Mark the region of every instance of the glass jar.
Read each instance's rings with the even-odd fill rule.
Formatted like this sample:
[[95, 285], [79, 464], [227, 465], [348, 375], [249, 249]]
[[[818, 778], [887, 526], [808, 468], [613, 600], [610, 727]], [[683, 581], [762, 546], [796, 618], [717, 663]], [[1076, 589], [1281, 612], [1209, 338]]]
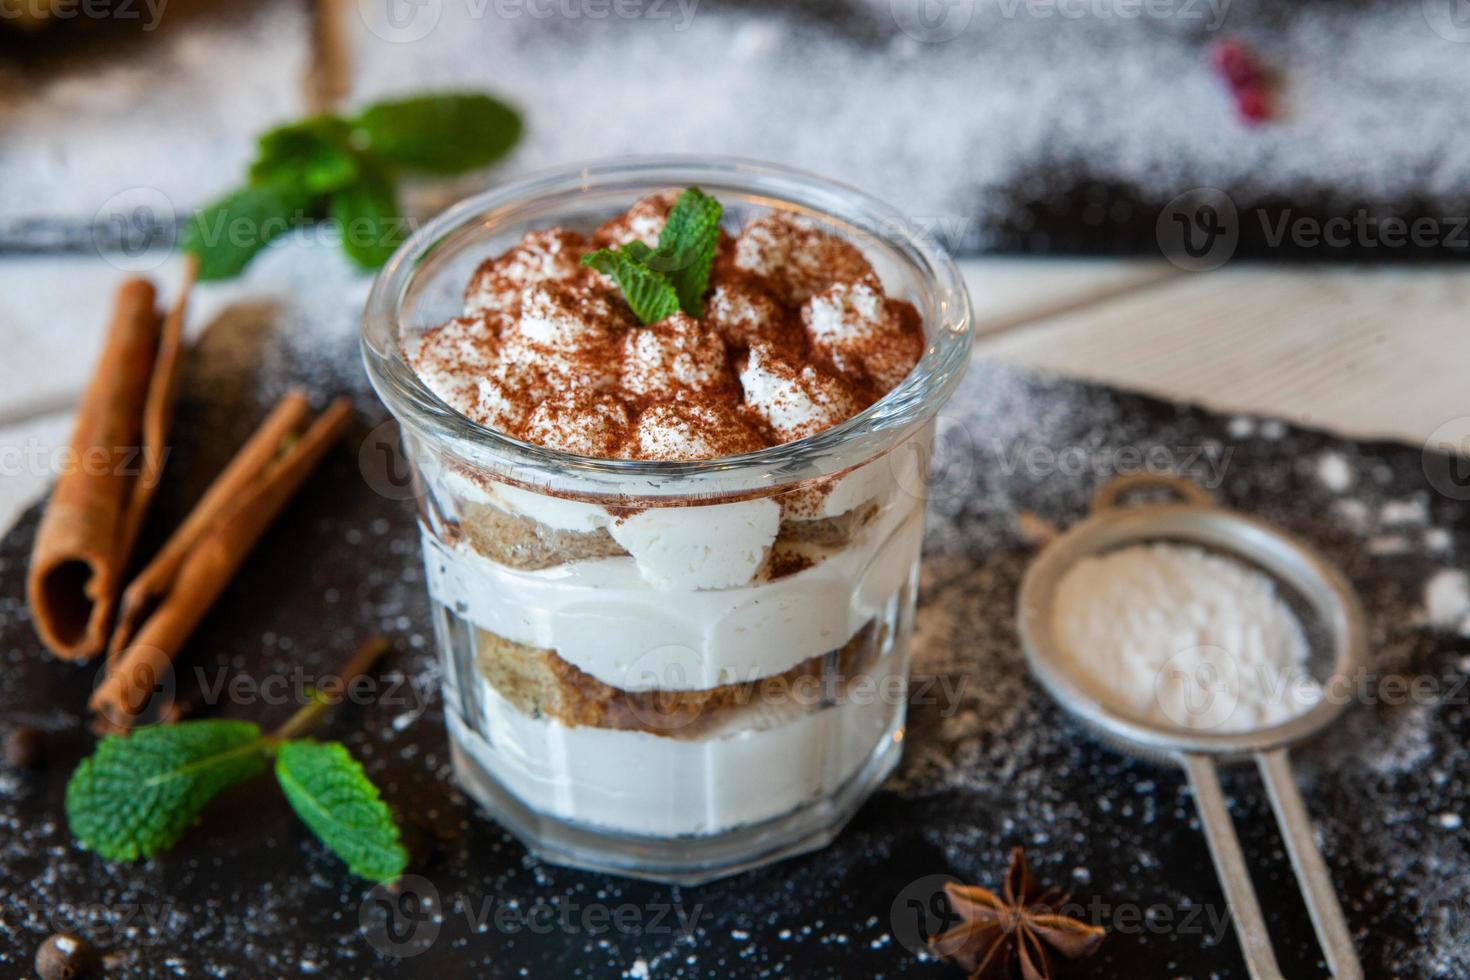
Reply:
[[[367, 303], [363, 352], [372, 384], [398, 422], [415, 478], [454, 765], [463, 788], [530, 848], [555, 863], [679, 883], [705, 881], [826, 844], [894, 767], [901, 751], [929, 449], [934, 417], [964, 372], [970, 343], [969, 302], [955, 265], [892, 210], [853, 189], [798, 172], [725, 158], [646, 158], [569, 168], [527, 178], [464, 201], [418, 230], [381, 271]], [[401, 339], [457, 316], [473, 268], [531, 231], [556, 226], [587, 232], [653, 191], [696, 185], [722, 202], [727, 229], [774, 208], [797, 212], [861, 248], [892, 296], [915, 304], [928, 341], [919, 366], [879, 403], [817, 436], [739, 456], [692, 463], [588, 459], [529, 444], [472, 423], [432, 395], [404, 360]]]

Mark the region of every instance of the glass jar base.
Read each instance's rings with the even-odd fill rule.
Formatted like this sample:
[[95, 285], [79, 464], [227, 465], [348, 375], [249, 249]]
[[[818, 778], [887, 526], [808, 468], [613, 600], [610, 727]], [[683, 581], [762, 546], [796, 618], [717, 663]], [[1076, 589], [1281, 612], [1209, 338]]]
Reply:
[[461, 746], [451, 710], [449, 714], [451, 753], [456, 777], [463, 790], [536, 856], [557, 865], [677, 885], [695, 885], [747, 871], [773, 862], [824, 847], [834, 839], [859, 808], [895, 768], [901, 756], [904, 725], [903, 711], [895, 712], [892, 725], [863, 764], [838, 791], [772, 819], [710, 835], [670, 837], [628, 835], [571, 822], [529, 810]]

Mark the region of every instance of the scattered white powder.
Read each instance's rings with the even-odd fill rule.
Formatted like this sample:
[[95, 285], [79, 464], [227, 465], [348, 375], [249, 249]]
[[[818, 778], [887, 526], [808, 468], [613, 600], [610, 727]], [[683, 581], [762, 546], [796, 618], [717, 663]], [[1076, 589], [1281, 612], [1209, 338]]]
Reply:
[[1330, 509], [1332, 513], [1341, 519], [1352, 528], [1359, 530], [1366, 528], [1370, 524], [1371, 515], [1368, 507], [1363, 501], [1355, 499], [1345, 499], [1332, 502]]
[[1411, 542], [1406, 538], [1400, 535], [1383, 535], [1370, 538], [1365, 545], [1366, 551], [1370, 554], [1377, 556], [1387, 556], [1409, 554], [1412, 550]]
[[1240, 439], [1246, 438], [1253, 434], [1255, 429], [1255, 420], [1248, 416], [1232, 416], [1228, 423], [1228, 432], [1230, 436]]
[[1385, 502], [1381, 508], [1380, 519], [1384, 525], [1421, 525], [1426, 523], [1428, 519], [1427, 501], [1420, 496], [1405, 500], [1390, 500]]
[[1424, 587], [1423, 610], [1423, 621], [1436, 628], [1445, 629], [1465, 628], [1470, 625], [1470, 579], [1464, 571], [1457, 569], [1441, 569], [1428, 579]]
[[1310, 650], [1302, 627], [1267, 576], [1235, 561], [1189, 546], [1160, 543], [1130, 547], [1080, 561], [1060, 581], [1053, 615], [1056, 641], [1078, 677], [1101, 699], [1143, 722], [1225, 732], [1249, 730], [1283, 721], [1303, 711], [1320, 697], [1320, 688], [1304, 668]]
[[269, 2], [218, 6], [204, 12], [192, 4], [132, 4], [139, 15], [149, 8], [159, 11], [158, 29], [125, 43], [60, 46], [55, 59], [32, 66], [0, 56], [0, 126], [7, 134], [0, 151], [0, 186], [4, 186], [5, 216], [86, 218], [101, 210], [107, 215], [127, 215], [140, 206], [161, 221], [185, 215], [192, 208], [239, 182], [253, 153], [255, 133], [302, 114], [301, 78], [310, 50], [309, 8], [304, 4]]
[[[1396, 3], [1355, 4], [1349, 17], [1336, 5], [1274, 5], [1265, 10], [1230, 10], [1228, 25], [1289, 74], [1288, 110], [1270, 126], [1244, 131], [1204, 58], [1209, 17], [1176, 3], [1177, 17], [1123, 17], [1105, 3], [1096, 15], [1061, 16], [1053, 4], [953, 3], [942, 7], [960, 35], [941, 43], [918, 43], [896, 24], [909, 2], [647, 5], [650, 16], [564, 19], [532, 15], [534, 5], [419, 4], [406, 14], [415, 43], [378, 35], [353, 16], [354, 103], [420, 88], [490, 87], [526, 110], [527, 139], [505, 168], [520, 170], [602, 155], [659, 150], [735, 153], [790, 163], [870, 188], [920, 220], [951, 222], [945, 231], [983, 246], [1010, 188], [1034, 201], [1069, 184], [1058, 172], [1074, 166], [1173, 194], [1199, 185], [1235, 189], [1330, 187], [1348, 198], [1394, 199], [1462, 190], [1470, 134], [1457, 117], [1470, 81], [1463, 69], [1464, 46], [1438, 40], [1418, 13]], [[520, 16], [495, 16], [500, 7], [522, 11]]]
[[1354, 481], [1354, 473], [1346, 458], [1339, 453], [1329, 451], [1322, 454], [1317, 461], [1317, 477], [1329, 490], [1339, 493], [1348, 489]]

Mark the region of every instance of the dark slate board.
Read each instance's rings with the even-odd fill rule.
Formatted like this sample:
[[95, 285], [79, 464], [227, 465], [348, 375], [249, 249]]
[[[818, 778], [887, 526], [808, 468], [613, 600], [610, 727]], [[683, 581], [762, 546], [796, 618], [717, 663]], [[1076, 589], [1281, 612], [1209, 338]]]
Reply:
[[[908, 898], [928, 899], [937, 874], [997, 886], [1010, 846], [1026, 844], [1039, 877], [1072, 889], [1084, 913], [1113, 928], [1099, 955], [1065, 977], [1245, 977], [1233, 935], [1218, 925], [1224, 904], [1180, 775], [1125, 759], [1087, 740], [1027, 678], [1013, 635], [1014, 590], [1032, 551], [1015, 526], [1022, 509], [1063, 525], [1079, 517], [1095, 484], [1145, 450], [1214, 484], [1219, 497], [1298, 533], [1341, 564], [1360, 590], [1371, 619], [1376, 662], [1385, 671], [1463, 679], [1465, 641], [1416, 623], [1426, 579], [1470, 557], [1467, 505], [1431, 485], [1418, 447], [1353, 443], [1269, 421], [1237, 418], [977, 363], [943, 423], [944, 470], [936, 489], [920, 621], [918, 672], [967, 687], [914, 708], [905, 764], [829, 850], [701, 888], [670, 888], [543, 866], [452, 789], [411, 505], [370, 490], [392, 485], [380, 469], [363, 479], [356, 440], [337, 452], [279, 522], [205, 622], [178, 665], [179, 691], [189, 703], [196, 677], [330, 671], [370, 632], [385, 631], [396, 645], [379, 676], [406, 677], [428, 695], [419, 712], [406, 688], [385, 688], [379, 703], [339, 708], [323, 734], [346, 741], [420, 838], [415, 871], [435, 887], [441, 912], [436, 941], [415, 958], [384, 957], [359, 933], [359, 911], [369, 890], [322, 850], [265, 782], [233, 792], [171, 853], [144, 866], [111, 866], [72, 845], [61, 812], [66, 775], [91, 746], [82, 713], [95, 669], [55, 662], [36, 643], [20, 594], [35, 510], [0, 544], [0, 716], [47, 729], [49, 767], [35, 774], [0, 773], [0, 973], [26, 974], [38, 943], [56, 926], [76, 928], [113, 954], [111, 976], [451, 976], [534, 977], [961, 976], [905, 947], [913, 922]], [[1437, 704], [1359, 707], [1332, 734], [1296, 754], [1301, 780], [1369, 977], [1470, 976], [1470, 859], [1453, 815], [1464, 811], [1470, 765], [1464, 692], [1449, 691]], [[1227, 790], [1288, 977], [1326, 975], [1257, 779], [1243, 771], [1227, 776]], [[250, 411], [198, 400], [184, 404], [172, 481], [156, 522], [166, 528], [248, 424]], [[228, 704], [194, 709], [279, 722], [290, 704]], [[1356, 476], [1352, 489], [1335, 493], [1317, 473], [1323, 454], [1336, 454]], [[583, 917], [590, 906], [609, 907], [621, 928]]]

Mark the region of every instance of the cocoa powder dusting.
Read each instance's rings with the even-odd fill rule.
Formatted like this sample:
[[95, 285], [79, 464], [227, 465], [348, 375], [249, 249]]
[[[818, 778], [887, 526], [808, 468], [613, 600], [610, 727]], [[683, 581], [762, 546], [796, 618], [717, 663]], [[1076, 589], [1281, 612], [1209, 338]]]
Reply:
[[750, 222], [736, 238], [722, 232], [702, 317], [679, 312], [654, 325], [639, 325], [613, 280], [580, 265], [581, 256], [596, 248], [640, 241], [653, 247], [678, 193], [672, 189], [645, 198], [586, 237], [564, 228], [531, 232], [507, 252], [481, 263], [465, 289], [466, 314], [405, 342], [406, 357], [429, 388], [465, 417], [514, 437], [576, 455], [653, 460], [709, 459], [745, 453], [815, 434], [858, 413], [897, 385], [919, 360], [924, 344], [919, 314], [911, 305], [886, 296], [873, 269], [855, 246], [795, 217], [775, 211]]

